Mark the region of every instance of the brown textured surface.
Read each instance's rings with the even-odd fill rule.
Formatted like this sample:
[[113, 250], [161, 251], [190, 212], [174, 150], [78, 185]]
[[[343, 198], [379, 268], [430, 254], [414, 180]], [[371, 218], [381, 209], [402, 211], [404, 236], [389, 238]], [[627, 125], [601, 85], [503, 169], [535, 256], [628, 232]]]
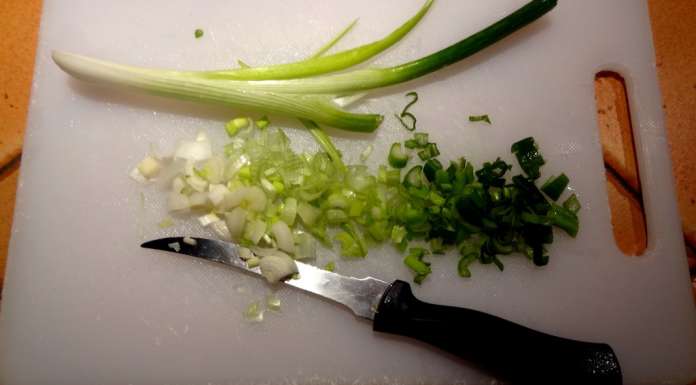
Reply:
[[41, 0], [0, 0], [0, 77], [0, 289], [3, 282], [8, 243], [12, 221], [21, 151], [32, 77], [41, 6]]
[[[0, 169], [0, 272], [5, 272], [6, 254], [12, 222], [12, 214], [15, 198], [15, 192], [19, 168], [19, 158]], [[0, 289], [4, 280], [4, 275], [0, 275]]]
[[691, 246], [696, 246], [696, 153], [694, 149], [696, 143], [696, 0], [653, 0], [649, 2], [653, 28], [658, 70], [663, 98], [668, 135], [671, 148], [680, 212], [682, 216], [685, 235]]
[[0, 6], [0, 47], [0, 166], [4, 165], [19, 155], [21, 151], [24, 127], [34, 63], [34, 56], [40, 12], [40, 2], [36, 0], [2, 0]]
[[636, 162], [630, 117], [624, 82], [620, 76], [614, 73], [601, 73], [595, 79], [595, 91], [597, 107], [597, 119], [603, 151], [604, 162], [607, 169], [607, 191], [612, 217], [612, 225], [615, 241], [620, 250], [626, 255], [636, 256], [643, 254], [647, 245], [647, 235], [640, 191], [640, 184]]
[[612, 213], [612, 225], [616, 242], [619, 248], [624, 254], [634, 256], [640, 255], [644, 252], [647, 245], [646, 228], [641, 203], [636, 197], [611, 171], [606, 172], [607, 182], [607, 188], [610, 206]]
[[615, 74], [609, 73], [602, 73], [596, 78], [595, 85], [599, 129], [605, 163], [620, 176], [631, 189], [636, 192], [640, 192], [640, 185], [637, 167], [633, 138], [630, 128], [631, 124], [623, 80]]

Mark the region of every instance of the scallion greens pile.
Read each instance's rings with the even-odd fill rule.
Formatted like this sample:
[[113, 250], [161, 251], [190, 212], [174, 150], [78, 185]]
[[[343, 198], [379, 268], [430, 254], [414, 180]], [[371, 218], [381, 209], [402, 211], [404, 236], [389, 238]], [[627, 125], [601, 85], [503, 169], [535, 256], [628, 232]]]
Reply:
[[553, 225], [573, 236], [577, 235], [579, 203], [573, 194], [562, 206], [554, 203], [566, 188], [569, 179], [564, 176], [549, 179], [541, 190], [535, 186], [544, 160], [531, 137], [512, 144], [512, 148], [525, 174], [506, 178], [511, 166], [499, 158], [477, 169], [463, 157], [444, 166], [438, 158], [440, 152], [427, 133], [417, 132], [403, 143], [394, 143], [384, 163], [372, 173], [365, 164], [348, 165], [335, 161], [324, 151], [311, 154], [294, 152], [287, 137], [281, 129], [270, 127], [267, 119], [237, 118], [226, 124], [231, 140], [223, 154], [214, 154], [209, 138], [201, 133], [195, 140], [181, 142], [171, 159], [145, 158], [133, 172], [145, 179], [163, 179], [170, 187], [168, 202], [170, 211], [196, 213], [202, 226], [208, 227], [220, 237], [236, 241], [258, 255], [289, 256], [296, 259], [312, 259], [316, 257], [317, 241], [330, 248], [337, 244], [343, 257], [364, 259], [372, 245], [388, 242], [407, 254], [403, 262], [415, 273], [414, 280], [419, 283], [430, 273], [429, 254], [443, 254], [452, 249], [457, 249], [459, 260], [451, 262], [463, 277], [470, 277], [469, 265], [475, 261], [503, 268], [502, 256], [515, 253], [526, 256], [538, 267], [548, 263], [547, 247], [553, 240]]

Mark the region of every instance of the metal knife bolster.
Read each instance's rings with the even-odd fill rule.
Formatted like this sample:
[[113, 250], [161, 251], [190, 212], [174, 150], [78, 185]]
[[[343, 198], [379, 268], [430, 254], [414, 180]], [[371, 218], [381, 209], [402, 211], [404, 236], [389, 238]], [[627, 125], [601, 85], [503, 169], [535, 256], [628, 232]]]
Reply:
[[[375, 278], [369, 277], [359, 279], [345, 276], [321, 269], [308, 264], [296, 261], [299, 274], [298, 279], [291, 279], [284, 282], [289, 285], [335, 301], [344, 305], [351, 309], [358, 316], [372, 320], [382, 295], [390, 284]], [[141, 247], [179, 253], [238, 268], [253, 274], [262, 275], [258, 267], [250, 268], [240, 257], [239, 246], [233, 243], [223, 241], [192, 237], [171, 237], [144, 242]]]

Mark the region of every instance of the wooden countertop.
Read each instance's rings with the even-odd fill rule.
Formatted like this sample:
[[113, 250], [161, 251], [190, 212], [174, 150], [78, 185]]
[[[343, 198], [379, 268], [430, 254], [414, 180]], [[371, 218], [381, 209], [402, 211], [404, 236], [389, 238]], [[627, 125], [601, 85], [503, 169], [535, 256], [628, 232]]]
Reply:
[[[663, 99], [667, 130], [671, 149], [676, 187], [690, 267], [696, 273], [696, 152], [692, 148], [696, 142], [696, 54], [696, 0], [648, 0], [652, 20], [656, 59]], [[12, 220], [14, 200], [21, 160], [23, 132], [25, 127], [41, 7], [41, 0], [0, 1], [0, 4], [0, 52], [0, 288], [2, 283]], [[608, 193], [615, 216], [613, 222], [618, 245], [624, 244], [628, 250], [637, 250], [645, 235], [633, 230], [645, 227], [640, 216], [640, 191], [630, 143], [630, 135], [621, 117], [622, 92], [612, 80], [599, 79], [597, 83], [600, 126], [604, 128], [605, 161], [608, 168]], [[692, 282], [696, 296], [696, 280]], [[616, 109], [620, 112], [606, 114]], [[629, 137], [629, 145], [624, 141]]]

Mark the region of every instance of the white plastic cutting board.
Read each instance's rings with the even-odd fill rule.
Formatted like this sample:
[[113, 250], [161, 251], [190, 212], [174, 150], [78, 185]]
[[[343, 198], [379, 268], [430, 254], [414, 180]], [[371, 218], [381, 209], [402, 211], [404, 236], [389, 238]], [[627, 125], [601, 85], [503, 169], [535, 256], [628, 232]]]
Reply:
[[[161, 230], [156, 225], [165, 215], [160, 192], [154, 187], [141, 187], [126, 176], [154, 143], [162, 152], [171, 151], [177, 141], [205, 128], [221, 145], [224, 140], [222, 125], [236, 111], [98, 88], [69, 79], [49, 58], [55, 48], [138, 65], [184, 69], [209, 69], [233, 66], [238, 58], [255, 65], [301, 59], [314, 51], [355, 17], [361, 22], [341, 44], [341, 48], [378, 39], [415, 12], [421, 1], [230, 1], [157, 0], [135, 1], [45, 1], [0, 326], [0, 382], [4, 384], [210, 384], [293, 383], [488, 383], [490, 379], [463, 362], [414, 341], [372, 333], [371, 325], [332, 303], [289, 289], [281, 289], [282, 312], [268, 313], [262, 324], [245, 323], [241, 313], [247, 304], [271, 291], [264, 283], [233, 271], [185, 258], [139, 249], [141, 240], [177, 233], [200, 233], [181, 220], [173, 229]], [[611, 343], [619, 356], [628, 384], [683, 383], [696, 378], [696, 313], [690, 291], [675, 202], [646, 4], [640, 0], [563, 1], [550, 15], [500, 44], [433, 76], [381, 92], [358, 108], [386, 114], [386, 121], [373, 136], [337, 134], [337, 145], [351, 162], [369, 141], [376, 145], [371, 164], [382, 161], [389, 143], [409, 136], [392, 117], [405, 103], [404, 92], [418, 90], [421, 101], [413, 108], [423, 129], [440, 145], [444, 159], [464, 155], [478, 164], [501, 155], [510, 162], [509, 144], [525, 136], [535, 136], [548, 163], [544, 175], [566, 172], [583, 205], [580, 233], [575, 241], [557, 232], [549, 266], [539, 270], [521, 257], [506, 257], [504, 274], [492, 266], [474, 266], [471, 280], [457, 278], [455, 256], [433, 257], [434, 274], [415, 292], [424, 300], [484, 310], [541, 330], [571, 338]], [[648, 251], [640, 258], [623, 257], [613, 243], [595, 112], [592, 78], [600, 70], [617, 70], [627, 81], [648, 225]], [[378, 59], [377, 64], [397, 63], [437, 50], [477, 30], [523, 4], [524, 0], [468, 1], [439, 0], [414, 32]], [[337, 260], [340, 273], [410, 280], [410, 274], [390, 247], [359, 262]], [[317, 149], [307, 134], [290, 120], [273, 119], [285, 125], [297, 148]], [[469, 114], [490, 114], [494, 125], [468, 123]], [[193, 39], [195, 28], [205, 29], [204, 38]]]

